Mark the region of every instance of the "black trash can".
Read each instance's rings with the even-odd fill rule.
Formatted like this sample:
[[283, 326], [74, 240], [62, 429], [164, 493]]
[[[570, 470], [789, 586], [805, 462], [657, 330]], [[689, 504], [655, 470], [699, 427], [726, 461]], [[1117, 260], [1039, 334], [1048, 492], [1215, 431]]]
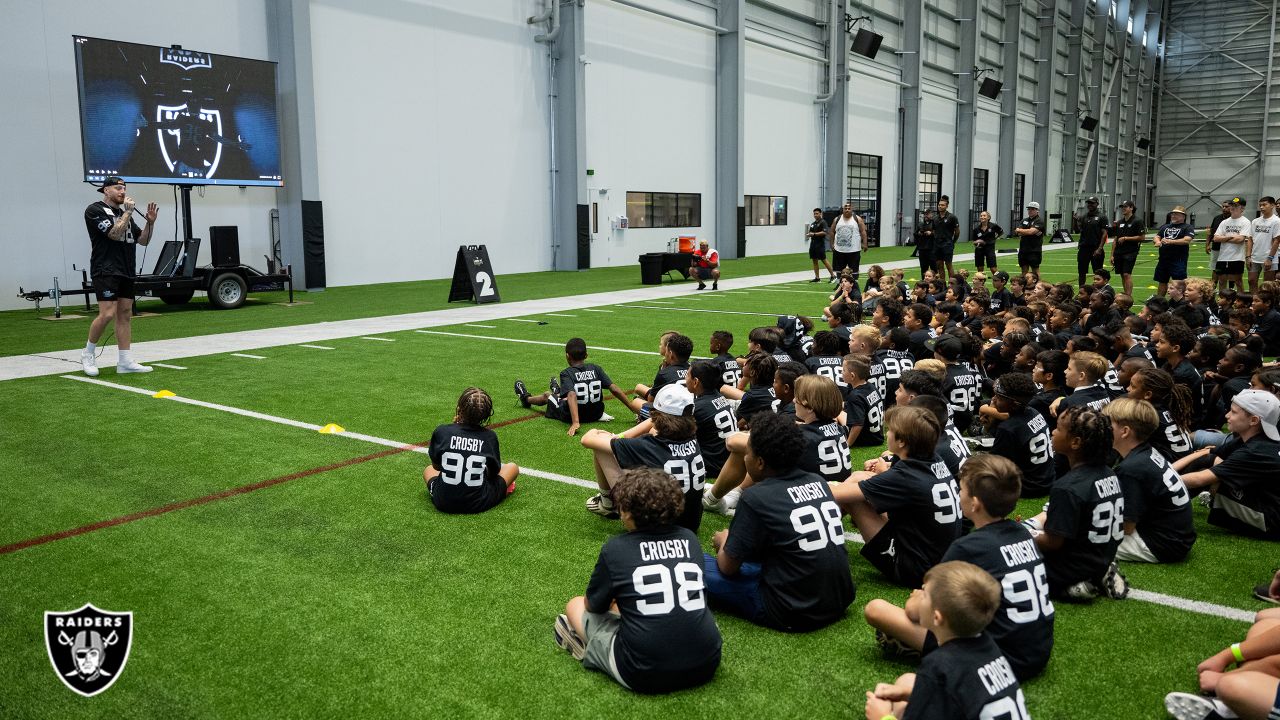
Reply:
[[646, 253], [639, 256], [639, 260], [641, 272], [641, 280], [643, 285], [659, 285], [662, 283], [663, 269], [663, 253]]

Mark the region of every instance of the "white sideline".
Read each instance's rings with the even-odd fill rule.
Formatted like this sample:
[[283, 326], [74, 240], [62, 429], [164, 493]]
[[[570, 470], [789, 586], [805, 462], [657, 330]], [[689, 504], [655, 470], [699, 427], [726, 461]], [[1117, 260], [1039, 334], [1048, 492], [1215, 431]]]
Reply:
[[[589, 309], [593, 312], [612, 312], [598, 307], [681, 297], [699, 293], [688, 282], [505, 303], [497, 303], [413, 313], [250, 330], [156, 341], [134, 342], [132, 349], [137, 360], [145, 364], [169, 360], [327, 341], [425, 328], [507, 319], [514, 320], [519, 316]], [[63, 374], [80, 363], [81, 346], [68, 350], [0, 357], [0, 381]], [[723, 279], [719, 282], [726, 287], [718, 293], [746, 294], [741, 290], [801, 281], [811, 277], [811, 270], [806, 269], [772, 274]], [[879, 263], [885, 269], [919, 267], [916, 258]], [[1045, 253], [1075, 248], [1074, 243], [1045, 247]], [[956, 261], [971, 260], [972, 253], [955, 256]], [[540, 322], [519, 318], [523, 322]]]
[[252, 354], [240, 353], [231, 353], [232, 356], [250, 359], [260, 360], [267, 359], [265, 356], [256, 355]]
[[698, 312], [705, 313], [724, 314], [747, 315], [758, 316], [777, 317], [782, 313], [763, 313], [740, 311], [718, 310], [695, 308], [667, 307], [660, 307], [636, 305], [619, 305], [622, 307], [633, 309], [663, 310], [668, 311]]
[[[1135, 589], [1131, 589], [1129, 598], [1195, 613], [1252, 624], [1255, 613], [1231, 607]], [[319, 431], [322, 426], [249, 410], [172, 395], [163, 399], [311, 431]], [[595, 490], [599, 487], [595, 482], [551, 472], [521, 467], [521, 474]], [[154, 396], [155, 391], [77, 375], [66, 374], [61, 376], [66, 379], [147, 396]], [[411, 444], [355, 432], [345, 431], [334, 435], [350, 439], [393, 448], [405, 448]], [[863, 539], [859, 534], [853, 533], [846, 538], [853, 542], [862, 543]], [[424, 447], [413, 447], [409, 451], [426, 455], [429, 451]]]
[[185, 370], [188, 368], [181, 366], [157, 362], [151, 364], [157, 367], [176, 370]]
[[301, 347], [310, 349], [323, 350], [334, 350], [335, 348], [329, 346], [325, 346], [310, 344], [302, 344], [298, 346]]
[[[417, 333], [499, 341], [552, 346], [564, 348], [564, 343], [559, 342], [532, 340], [503, 337], [498, 337], [441, 331], [425, 330], [416, 330]], [[656, 352], [614, 348], [591, 345], [587, 348], [592, 352], [599, 351], [616, 352], [657, 356]]]

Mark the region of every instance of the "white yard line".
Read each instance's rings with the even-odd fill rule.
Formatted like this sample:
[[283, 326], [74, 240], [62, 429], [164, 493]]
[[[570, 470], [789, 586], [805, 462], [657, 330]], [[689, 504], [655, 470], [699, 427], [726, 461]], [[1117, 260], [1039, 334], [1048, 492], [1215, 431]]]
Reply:
[[654, 300], [650, 300], [646, 302], [649, 302], [655, 304], [674, 304], [674, 302], [672, 301]]
[[257, 355], [242, 353], [231, 353], [231, 356], [236, 357], [259, 360], [268, 359], [264, 356]]
[[175, 370], [185, 370], [188, 368], [181, 366], [176, 365], [154, 362], [156, 363], [150, 363], [152, 366]]
[[[565, 343], [559, 342], [532, 340], [515, 338], [487, 336], [452, 332], [428, 330], [416, 330], [415, 333], [498, 341], [551, 346], [563, 348]], [[598, 351], [615, 352], [655, 356], [659, 353], [648, 351], [603, 347], [595, 345], [588, 345], [588, 351]]]
[[371, 341], [390, 342], [395, 342], [395, 340], [390, 338], [377, 337], [369, 336], [361, 336], [358, 338]]
[[616, 311], [606, 309], [586, 308], [581, 309], [586, 312], [607, 313], [612, 313]]
[[481, 328], [488, 329], [496, 329], [496, 326], [491, 325], [475, 324], [464, 324], [465, 327]]
[[309, 344], [300, 344], [299, 347], [318, 350], [334, 350], [335, 348], [329, 346], [325, 346]]
[[777, 317], [786, 313], [760, 313], [740, 311], [717, 310], [694, 308], [659, 307], [636, 305], [621, 305], [620, 307], [636, 309], [642, 309], [709, 313], [724, 314], [747, 315], [760, 316]]
[[781, 292], [811, 294], [817, 294], [830, 295], [831, 293], [821, 290], [800, 290], [796, 289], [774, 288], [760, 287], [762, 288], [754, 288], [758, 291]]
[[546, 316], [554, 317], [575, 318], [579, 316], [571, 314], [555, 313], [546, 313]]

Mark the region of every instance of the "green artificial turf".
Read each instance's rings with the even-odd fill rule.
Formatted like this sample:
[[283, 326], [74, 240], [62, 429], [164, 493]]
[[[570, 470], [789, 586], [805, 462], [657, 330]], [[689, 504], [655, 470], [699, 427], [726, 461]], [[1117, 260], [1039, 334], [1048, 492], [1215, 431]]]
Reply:
[[[576, 663], [552, 643], [551, 623], [569, 597], [583, 592], [601, 544], [621, 527], [584, 511], [589, 489], [525, 474], [509, 501], [481, 516], [446, 516], [429, 509], [420, 475], [427, 458], [418, 452], [389, 452], [386, 446], [53, 376], [2, 383], [0, 546], [262, 481], [294, 477], [269, 487], [0, 555], [0, 717], [566, 717], [650, 716], [861, 717], [863, 692], [911, 668], [881, 658], [860, 610], [873, 597], [903, 602], [908, 591], [890, 586], [849, 546], [858, 597], [846, 620], [814, 634], [785, 636], [718, 613], [725, 644], [723, 666], [707, 687], [660, 697], [636, 697]], [[422, 443], [437, 424], [450, 422], [459, 392], [471, 384], [489, 389], [495, 402], [503, 458], [531, 469], [591, 480], [591, 457], [564, 428], [519, 406], [510, 387], [519, 376], [537, 391], [564, 365], [562, 343], [574, 334], [587, 338], [591, 355], [625, 390], [654, 376], [658, 334], [675, 327], [691, 336], [700, 355], [712, 330], [729, 329], [742, 347], [749, 329], [783, 313], [819, 314], [828, 287], [790, 283], [738, 293], [696, 293], [638, 307], [606, 306], [534, 318], [547, 324], [489, 320], [490, 329], [457, 326], [387, 334], [388, 343], [352, 338], [325, 342], [331, 352], [286, 345], [255, 351], [264, 361], [219, 354], [173, 361], [187, 368], [120, 377], [105, 368], [101, 380], [180, 396], [404, 443]], [[1161, 699], [1168, 690], [1193, 690], [1195, 663], [1243, 635], [1246, 624], [1132, 600], [1057, 606], [1057, 642], [1048, 672], [1025, 686], [1030, 712], [1038, 718], [1163, 718]], [[1136, 588], [1248, 610], [1261, 608], [1248, 591], [1273, 568], [1276, 545], [1227, 535], [1205, 524], [1205, 509], [1194, 506], [1200, 540], [1187, 563], [1124, 567]], [[86, 603], [135, 613], [135, 638], [128, 666], [112, 689], [91, 700], [75, 696], [54, 677], [43, 646], [42, 612], [77, 608]], [[704, 545], [728, 519], [707, 514], [700, 532]], [[629, 426], [630, 414], [611, 401], [609, 430]], [[1030, 516], [1043, 501], [1023, 501], [1018, 512]], [[244, 311], [187, 315], [231, 317]], [[857, 462], [879, 450], [857, 449]]]

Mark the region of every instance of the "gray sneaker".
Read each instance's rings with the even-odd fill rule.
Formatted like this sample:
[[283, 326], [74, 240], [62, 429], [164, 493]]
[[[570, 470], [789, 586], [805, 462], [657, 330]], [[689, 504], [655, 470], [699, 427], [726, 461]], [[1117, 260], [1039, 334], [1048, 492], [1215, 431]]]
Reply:
[[1127, 597], [1130, 589], [1126, 578], [1119, 570], [1117, 564], [1113, 561], [1109, 566], [1103, 578], [1102, 590], [1105, 595], [1110, 598], [1119, 600]]
[[875, 641], [886, 657], [910, 661], [918, 661], [923, 653], [890, 636], [877, 628], [875, 632]]
[[580, 661], [585, 657], [586, 649], [585, 643], [572, 627], [566, 614], [559, 614], [554, 624], [554, 635], [555, 641], [558, 646], [572, 655], [575, 659]]
[[1165, 696], [1164, 704], [1169, 715], [1178, 720], [1222, 720], [1223, 716], [1217, 712], [1217, 707], [1212, 700], [1198, 695], [1180, 692], [1172, 692]]
[[612, 499], [600, 493], [599, 493], [586, 500], [586, 509], [590, 512], [599, 515], [608, 519], [618, 519], [620, 516]]
[[1067, 597], [1071, 600], [1085, 602], [1095, 599], [1099, 594], [1099, 590], [1093, 582], [1086, 580], [1077, 583], [1069, 587], [1066, 592]]

